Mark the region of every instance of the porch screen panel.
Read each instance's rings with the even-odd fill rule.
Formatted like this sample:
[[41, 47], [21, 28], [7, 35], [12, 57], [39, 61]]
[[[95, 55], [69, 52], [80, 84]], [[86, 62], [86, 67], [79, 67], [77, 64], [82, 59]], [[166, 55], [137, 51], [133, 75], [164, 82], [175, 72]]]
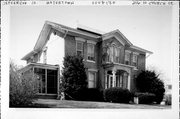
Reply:
[[50, 94], [56, 94], [57, 92], [57, 70], [47, 70], [47, 93]]
[[45, 83], [46, 85], [45, 80], [45, 69], [39, 68], [34, 68], [34, 72], [37, 76], [38, 75], [39, 91], [39, 93], [45, 93]]

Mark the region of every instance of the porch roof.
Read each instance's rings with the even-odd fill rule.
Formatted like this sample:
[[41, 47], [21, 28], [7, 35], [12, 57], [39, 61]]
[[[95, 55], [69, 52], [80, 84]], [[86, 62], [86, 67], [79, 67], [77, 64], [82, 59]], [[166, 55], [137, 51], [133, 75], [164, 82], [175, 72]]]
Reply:
[[59, 65], [54, 65], [39, 63], [30, 63], [18, 71], [23, 72], [25, 72], [29, 70], [33, 67], [38, 67], [48, 69], [53, 69], [54, 70], [59, 68]]
[[104, 63], [104, 68], [108, 70], [123, 70], [128, 72], [129, 74], [133, 68], [134, 69], [136, 68], [133, 66], [123, 64], [117, 63], [106, 63], [105, 65]]

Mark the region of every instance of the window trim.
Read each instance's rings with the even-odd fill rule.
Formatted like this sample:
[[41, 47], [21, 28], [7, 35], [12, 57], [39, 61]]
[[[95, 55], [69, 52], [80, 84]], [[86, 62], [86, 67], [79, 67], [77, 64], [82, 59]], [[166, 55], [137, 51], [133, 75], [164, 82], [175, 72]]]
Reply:
[[[118, 63], [118, 64], [120, 63], [120, 57], [121, 55], [120, 54], [121, 54], [121, 49], [123, 48], [121, 46], [117, 46], [115, 43], [113, 43], [108, 47], [107, 54], [108, 54], [108, 51], [109, 51], [109, 57], [106, 62], [105, 62], [110, 63], [110, 62], [113, 62], [113, 63]], [[115, 50], [117, 49], [119, 49], [119, 62], [116, 62], [116, 53], [115, 52], [116, 52]], [[111, 52], [113, 52], [111, 53]], [[112, 49], [111, 49], [112, 48]], [[112, 51], [111, 50], [112, 50]], [[107, 57], [108, 57], [108, 56]], [[112, 61], [111, 61], [112, 60]]]
[[[89, 43], [87, 43], [87, 61], [91, 62], [95, 62], [96, 61], [95, 52], [95, 44]], [[94, 60], [88, 59], [89, 56], [88, 51], [88, 46], [91, 45], [92, 45], [94, 50], [93, 49]]]
[[[138, 57], [139, 53], [135, 52], [133, 52], [132, 59], [132, 66], [134, 66], [137, 70], [138, 64]], [[136, 56], [136, 62], [134, 62], [134, 56]], [[136, 65], [135, 67], [133, 63], [136, 63]]]
[[85, 42], [86, 40], [80, 37], [75, 37], [75, 40], [78, 41]]
[[[89, 70], [88, 68], [88, 88], [96, 88], [97, 86], [96, 81], [97, 83], [97, 77], [96, 79], [97, 74], [97, 71]], [[89, 75], [90, 77], [90, 73], [94, 75], [94, 81], [90, 80]], [[94, 83], [93, 86], [94, 87], [89, 87], [89, 83], [90, 81]]]
[[[84, 57], [84, 42], [80, 41], [76, 41], [76, 54], [77, 55], [79, 54], [77, 52], [80, 51], [82, 52], [82, 57]], [[82, 47], [82, 50], [78, 50], [77, 45], [79, 43], [81, 43]]]
[[95, 41], [87, 40], [87, 44], [88, 43], [96, 45], [96, 42]]
[[[130, 65], [131, 63], [131, 51], [127, 50], [125, 50], [125, 54], [124, 59], [125, 63], [123, 64]], [[129, 59], [127, 61], [126, 58], [127, 52], [129, 55]], [[130, 62], [128, 63], [130, 64], [126, 64], [126, 61]]]
[[77, 50], [78, 52], [77, 47], [77, 43], [80, 42], [82, 43], [82, 49], [83, 47], [82, 52], [82, 56], [84, 59], [84, 43], [86, 40], [80, 37], [75, 37], [76, 45], [76, 56], [77, 54]]

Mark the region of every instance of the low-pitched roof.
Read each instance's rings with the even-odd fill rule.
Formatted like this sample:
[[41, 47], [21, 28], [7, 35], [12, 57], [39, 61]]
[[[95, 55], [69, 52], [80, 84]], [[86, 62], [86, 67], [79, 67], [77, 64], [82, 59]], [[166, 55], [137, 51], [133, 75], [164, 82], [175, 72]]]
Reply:
[[81, 35], [83, 37], [88, 38], [95, 39], [99, 40], [97, 39], [101, 37], [98, 35], [93, 34], [91, 33], [85, 32], [81, 30], [76, 29], [69, 27], [65, 26], [61, 24], [53, 23], [55, 22], [46, 21], [41, 31], [37, 41], [35, 45], [33, 50], [23, 57], [22, 60], [26, 60], [35, 54], [41, 51], [47, 42], [52, 28], [60, 32], [65, 35], [66, 34], [70, 34], [76, 36]]
[[50, 29], [54, 29], [58, 31], [65, 36], [68, 34], [76, 36], [80, 36], [88, 39], [89, 38], [95, 40], [96, 42], [101, 41], [98, 39], [102, 38], [102, 40], [111, 37], [120, 37], [117, 39], [123, 39], [123, 42], [132, 48], [146, 53], [152, 54], [153, 53], [149, 51], [133, 45], [118, 29], [107, 33], [102, 34], [104, 33], [101, 32], [100, 34], [99, 32], [95, 33], [96, 31], [93, 30], [93, 32], [91, 31], [88, 32], [88, 29], [82, 28], [80, 26], [80, 29], [76, 28], [78, 29], [73, 28], [60, 24], [48, 21], [46, 21], [41, 31], [37, 41], [34, 47], [34, 49], [23, 57], [22, 60], [26, 60], [30, 58], [37, 53], [41, 51], [49, 39], [48, 37], [50, 37], [50, 33], [53, 31]]
[[105, 39], [111, 37], [115, 37], [116, 36], [120, 38], [121, 39], [120, 37], [122, 37], [122, 38], [126, 44], [130, 46], [133, 45], [118, 29], [104, 34], [103, 33], [102, 38]]
[[151, 54], [153, 54], [153, 52], [147, 50], [134, 45], [133, 45], [131, 46], [130, 47], [130, 48], [143, 52]]

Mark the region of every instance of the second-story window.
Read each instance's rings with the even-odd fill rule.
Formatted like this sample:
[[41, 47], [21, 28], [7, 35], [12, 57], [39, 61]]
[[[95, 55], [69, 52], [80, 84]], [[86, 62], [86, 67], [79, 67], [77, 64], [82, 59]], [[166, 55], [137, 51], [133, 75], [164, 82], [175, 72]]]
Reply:
[[130, 65], [130, 52], [126, 51], [125, 52], [125, 63], [126, 65]]
[[121, 51], [120, 47], [116, 47], [115, 45], [111, 46], [110, 46], [107, 51], [107, 61], [109, 62], [113, 62], [120, 63], [120, 49]]
[[132, 65], [136, 67], [137, 67], [137, 63], [138, 55], [137, 54], [133, 54], [133, 58]]
[[118, 47], [114, 47], [115, 55], [115, 61], [116, 63], [120, 63], [120, 48]]
[[87, 48], [87, 59], [93, 61], [95, 61], [95, 45], [93, 44], [88, 43]]
[[83, 58], [83, 42], [79, 41], [77, 41], [76, 44], [76, 52], [78, 56], [82, 56]]

